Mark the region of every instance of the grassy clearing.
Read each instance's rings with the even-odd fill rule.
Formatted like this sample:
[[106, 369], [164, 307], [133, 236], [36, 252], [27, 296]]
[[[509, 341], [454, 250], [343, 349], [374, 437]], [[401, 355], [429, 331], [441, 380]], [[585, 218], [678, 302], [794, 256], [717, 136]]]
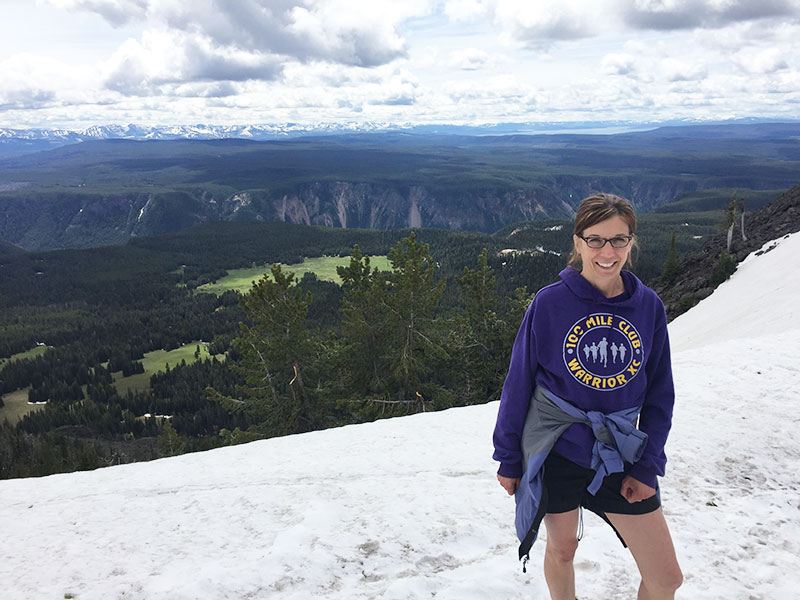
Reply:
[[32, 358], [43, 355], [50, 347], [46, 345], [39, 345], [24, 352], [19, 353], [7, 358], [0, 358], [0, 369], [8, 362], [21, 359]]
[[[170, 351], [160, 350], [146, 353], [141, 361], [144, 368], [144, 373], [135, 374], [128, 377], [123, 377], [121, 370], [112, 374], [113, 382], [119, 393], [124, 395], [128, 391], [145, 391], [149, 389], [150, 377], [155, 373], [165, 371], [167, 367], [174, 368], [184, 360], [188, 365], [200, 360], [210, 358], [207, 344], [200, 342], [193, 342]], [[195, 358], [195, 354], [198, 344], [200, 348], [199, 356]], [[225, 355], [217, 355], [217, 360], [223, 360]]]
[[[17, 422], [25, 415], [31, 412], [41, 409], [44, 405], [36, 405], [28, 404], [28, 392], [29, 388], [25, 388], [2, 395], [3, 405], [0, 409], [0, 422], [6, 419], [12, 424]], [[33, 348], [27, 351], [15, 354], [8, 358], [0, 359], [0, 369], [7, 363], [12, 361], [21, 359], [32, 358], [43, 355], [51, 346], [41, 345]]]
[[25, 388], [2, 395], [4, 405], [0, 410], [0, 421], [7, 419], [12, 424], [16, 423], [25, 415], [34, 411], [42, 409], [45, 405], [36, 405], [28, 404], [28, 392], [29, 388]]
[[[271, 265], [251, 268], [236, 269], [229, 271], [228, 275], [214, 283], [205, 284], [197, 288], [197, 292], [212, 293], [219, 295], [229, 290], [235, 290], [239, 292], [248, 292], [254, 283], [270, 272]], [[339, 265], [344, 267], [349, 264], [350, 256], [345, 257], [323, 257], [307, 258], [301, 263], [289, 265], [281, 265], [284, 272], [294, 272], [297, 280], [301, 279], [306, 272], [312, 272], [320, 279], [340, 283], [336, 269]], [[370, 256], [370, 265], [383, 270], [391, 270], [391, 265], [387, 256]]]
[[[206, 359], [210, 357], [207, 344], [200, 342], [193, 342], [170, 351], [160, 350], [146, 353], [141, 361], [146, 372], [123, 378], [121, 370], [112, 374], [112, 379], [119, 393], [123, 395], [129, 391], [145, 391], [149, 389], [150, 377], [155, 373], [166, 370], [167, 364], [171, 369], [185, 360], [187, 364]], [[2, 396], [4, 406], [0, 408], [0, 421], [7, 419], [11, 423], [16, 423], [26, 414], [41, 409], [45, 405], [34, 405], [28, 404], [28, 388], [11, 392]], [[28, 352], [18, 354], [8, 360], [41, 354], [45, 351], [47, 347], [38, 347]], [[195, 354], [198, 344], [200, 348], [199, 356], [195, 358]], [[224, 360], [225, 355], [216, 355], [217, 360]]]

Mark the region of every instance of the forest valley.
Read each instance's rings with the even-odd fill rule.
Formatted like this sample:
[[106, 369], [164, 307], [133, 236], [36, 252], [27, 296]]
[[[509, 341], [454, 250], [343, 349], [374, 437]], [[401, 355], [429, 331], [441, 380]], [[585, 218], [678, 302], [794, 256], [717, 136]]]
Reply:
[[[518, 326], [534, 291], [556, 280], [571, 243], [571, 224], [565, 220], [522, 224], [492, 235], [437, 230], [397, 231], [337, 230], [276, 223], [215, 223], [165, 236], [132, 240], [127, 246], [39, 253], [0, 253], [0, 371], [0, 394], [27, 393], [29, 402], [43, 403], [14, 422], [7, 417], [0, 427], [0, 478], [37, 476], [143, 460], [388, 417], [480, 403], [498, 399]], [[660, 276], [674, 277], [675, 255], [699, 247], [700, 239], [721, 231], [722, 211], [644, 215], [640, 227], [641, 251], [633, 270], [651, 286]], [[169, 350], [187, 345], [196, 350], [193, 358], [154, 372], [145, 388], [120, 391], [119, 378], [143, 372], [143, 355], [157, 349]], [[272, 265], [248, 292], [201, 293], [197, 287], [221, 277], [231, 268], [259, 264]], [[283, 266], [311, 256], [348, 256], [350, 262], [338, 267], [338, 284], [307, 273], [300, 278]], [[370, 257], [388, 255], [390, 270], [377, 269]], [[38, 345], [48, 348], [35, 356], [19, 355]]]

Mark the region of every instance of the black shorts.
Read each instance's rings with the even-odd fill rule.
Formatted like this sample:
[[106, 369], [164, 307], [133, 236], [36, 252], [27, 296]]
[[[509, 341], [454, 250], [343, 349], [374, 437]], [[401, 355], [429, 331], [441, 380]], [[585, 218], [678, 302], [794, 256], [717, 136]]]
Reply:
[[605, 513], [632, 514], [645, 514], [658, 509], [661, 505], [659, 492], [646, 500], [630, 503], [620, 494], [622, 482], [627, 473], [623, 472], [611, 474], [605, 477], [601, 486], [594, 496], [586, 490], [596, 474], [593, 470], [577, 464], [552, 451], [546, 459], [544, 466], [544, 485], [546, 489], [547, 513], [561, 513], [568, 512], [582, 506], [601, 516], [606, 520]]

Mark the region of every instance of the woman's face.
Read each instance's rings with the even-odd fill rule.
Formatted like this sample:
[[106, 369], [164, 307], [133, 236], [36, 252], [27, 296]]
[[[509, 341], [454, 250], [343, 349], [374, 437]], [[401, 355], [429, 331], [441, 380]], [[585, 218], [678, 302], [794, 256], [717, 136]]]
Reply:
[[[631, 250], [631, 243], [622, 248], [614, 248], [609, 241], [601, 248], [590, 248], [582, 238], [577, 235], [573, 237], [576, 251], [581, 256], [582, 268], [581, 274], [594, 285], [600, 289], [604, 289], [616, 282], [621, 270], [627, 261]], [[617, 215], [583, 230], [583, 239], [602, 238], [608, 239], [630, 235], [628, 224], [622, 217]]]

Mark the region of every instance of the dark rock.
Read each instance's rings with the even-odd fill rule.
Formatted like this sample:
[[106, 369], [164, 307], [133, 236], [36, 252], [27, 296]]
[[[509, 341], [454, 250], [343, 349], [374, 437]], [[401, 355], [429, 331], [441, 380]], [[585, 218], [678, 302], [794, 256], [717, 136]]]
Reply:
[[[712, 278], [721, 254], [726, 251], [727, 235], [723, 232], [708, 240], [700, 250], [680, 257], [678, 275], [672, 283], [666, 286], [656, 286], [655, 290], [664, 302], [670, 321], [713, 292]], [[767, 243], [800, 230], [800, 184], [780, 195], [776, 200], [754, 212], [745, 214], [745, 235], [747, 239], [743, 241], [739, 222], [735, 225], [731, 251], [738, 264], [753, 252], [759, 250]]]

